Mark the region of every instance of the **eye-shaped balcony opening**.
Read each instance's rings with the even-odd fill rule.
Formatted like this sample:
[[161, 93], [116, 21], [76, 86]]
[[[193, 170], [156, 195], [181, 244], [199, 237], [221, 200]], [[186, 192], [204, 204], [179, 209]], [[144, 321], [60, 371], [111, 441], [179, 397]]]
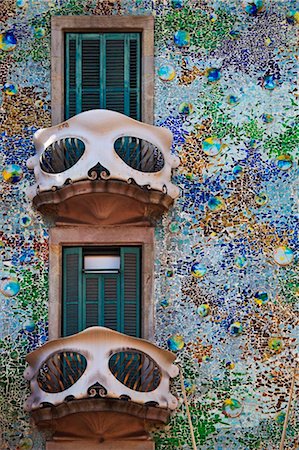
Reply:
[[74, 385], [81, 377], [85, 371], [87, 366], [87, 361], [85, 357], [79, 353], [66, 351], [64, 352], [56, 353], [46, 360], [39, 370], [37, 378], [37, 382], [41, 390], [47, 393], [57, 393], [62, 392]]
[[41, 156], [40, 161], [40, 166], [43, 171], [49, 174], [58, 174], [63, 172], [75, 165], [80, 159], [83, 155], [85, 151], [85, 145], [83, 141], [78, 138], [71, 137], [67, 137], [56, 141], [46, 148]]
[[125, 386], [132, 390], [140, 392], [153, 392], [160, 384], [162, 375], [159, 367], [151, 357], [139, 351], [130, 348], [129, 350], [117, 352], [112, 355], [109, 360], [109, 368], [114, 377]]
[[155, 173], [161, 171], [165, 164], [164, 156], [158, 148], [148, 141], [132, 136], [124, 136], [117, 139], [114, 143], [114, 148], [118, 156], [130, 167], [138, 171], [146, 173]]

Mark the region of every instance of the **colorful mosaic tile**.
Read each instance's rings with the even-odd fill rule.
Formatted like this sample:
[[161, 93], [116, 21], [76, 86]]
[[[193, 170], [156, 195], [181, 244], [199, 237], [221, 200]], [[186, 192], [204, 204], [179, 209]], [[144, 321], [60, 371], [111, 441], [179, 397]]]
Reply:
[[[298, 206], [299, 194], [298, 167], [299, 141], [297, 63], [298, 6], [294, 0], [241, 1], [237, 0], [119, 0], [115, 1], [87, 0], [2, 0], [0, 12], [0, 72], [1, 176], [2, 192], [0, 242], [1, 264], [0, 299], [0, 410], [1, 448], [44, 450], [44, 436], [30, 426], [29, 417], [23, 412], [23, 403], [28, 394], [28, 387], [23, 378], [26, 354], [46, 342], [48, 313], [48, 223], [34, 210], [24, 191], [34, 179], [24, 163], [34, 153], [32, 137], [37, 128], [50, 126], [51, 99], [50, 88], [50, 18], [55, 15], [133, 15], [155, 15], [155, 124], [171, 129], [174, 136], [173, 152], [181, 158], [181, 165], [173, 176], [182, 193], [172, 210], [162, 218], [156, 229], [155, 293], [156, 307], [156, 343], [177, 353], [177, 363], [182, 367], [197, 447], [206, 450], [279, 450], [294, 369], [298, 363], [299, 324], [298, 319]], [[172, 389], [181, 402], [167, 427], [153, 434], [158, 450], [191, 449], [191, 437], [180, 384], [176, 379]], [[298, 383], [297, 379], [286, 434], [285, 449], [299, 449]]]

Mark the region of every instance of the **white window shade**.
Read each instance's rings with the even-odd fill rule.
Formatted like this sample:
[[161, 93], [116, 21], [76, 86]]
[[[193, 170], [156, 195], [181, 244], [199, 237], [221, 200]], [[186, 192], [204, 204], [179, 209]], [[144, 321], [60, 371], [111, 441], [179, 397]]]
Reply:
[[84, 271], [101, 272], [118, 272], [120, 269], [120, 256], [110, 255], [85, 255], [84, 258]]

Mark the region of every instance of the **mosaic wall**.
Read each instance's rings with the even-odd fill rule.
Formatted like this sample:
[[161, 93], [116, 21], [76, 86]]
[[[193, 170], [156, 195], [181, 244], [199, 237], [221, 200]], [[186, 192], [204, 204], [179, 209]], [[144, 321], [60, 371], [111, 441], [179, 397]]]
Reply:
[[[50, 125], [50, 16], [55, 15], [86, 14], [155, 14], [156, 40], [155, 123], [171, 129], [174, 134], [174, 152], [181, 157], [181, 165], [174, 178], [182, 193], [172, 211], [161, 221], [156, 231], [157, 244], [156, 265], [157, 343], [174, 351], [184, 371], [186, 389], [198, 448], [216, 450], [279, 449], [296, 360], [298, 339], [298, 300], [299, 289], [296, 265], [298, 258], [298, 158], [299, 138], [296, 52], [296, 33], [299, 21], [299, 5], [293, 0], [168, 0], [151, 2], [146, 0], [2, 0], [0, 7], [0, 91], [2, 218], [0, 249], [1, 253], [0, 316], [0, 421], [2, 449], [44, 449], [44, 437], [31, 427], [22, 407], [29, 390], [22, 376], [25, 365], [24, 355], [47, 341], [47, 314], [48, 228], [41, 216], [32, 209], [24, 191], [33, 179], [24, 162], [34, 153], [32, 136], [36, 129]], [[154, 435], [159, 450], [191, 449], [191, 441], [185, 406], [181, 400], [181, 407], [165, 429]], [[299, 449], [298, 403], [293, 398], [284, 449]], [[182, 394], [178, 381], [173, 388], [182, 400]]]

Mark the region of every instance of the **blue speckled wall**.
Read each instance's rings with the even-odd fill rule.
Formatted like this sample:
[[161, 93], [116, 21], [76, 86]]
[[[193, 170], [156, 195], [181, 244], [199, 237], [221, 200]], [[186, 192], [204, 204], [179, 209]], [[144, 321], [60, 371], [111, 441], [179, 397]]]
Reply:
[[[1, 163], [2, 185], [1, 224], [0, 370], [1, 449], [43, 449], [44, 437], [31, 427], [22, 406], [29, 390], [22, 377], [25, 354], [47, 340], [47, 299], [48, 231], [41, 216], [33, 210], [24, 190], [34, 180], [24, 161], [34, 153], [32, 135], [37, 128], [50, 126], [50, 19], [52, 15], [115, 14], [155, 14], [155, 123], [170, 128], [174, 135], [173, 151], [182, 159], [174, 178], [182, 193], [174, 207], [156, 228], [156, 342], [176, 352], [178, 361], [184, 370], [185, 382], [198, 448], [214, 450], [278, 449], [298, 350], [298, 275], [295, 270], [298, 257], [298, 153], [299, 143], [296, 38], [299, 19], [298, 4], [291, 0], [166, 0], [162, 1], [124, 0], [109, 1], [91, 0], [2, 0], [0, 7]], [[191, 449], [190, 433], [185, 408], [181, 400], [181, 406], [165, 430], [154, 434], [158, 450]], [[285, 449], [299, 449], [298, 403], [294, 394], [288, 424]], [[180, 399], [182, 394], [177, 380], [173, 388]]]

